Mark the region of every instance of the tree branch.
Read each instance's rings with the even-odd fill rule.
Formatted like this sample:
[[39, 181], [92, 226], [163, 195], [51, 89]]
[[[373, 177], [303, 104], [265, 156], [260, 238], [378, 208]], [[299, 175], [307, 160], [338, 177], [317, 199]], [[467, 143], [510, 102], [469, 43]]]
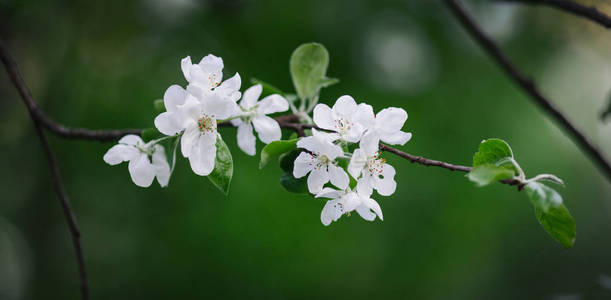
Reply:
[[15, 64], [1, 40], [0, 43], [0, 57], [5, 65], [14, 84], [19, 88], [23, 101], [27, 107], [45, 153], [47, 157], [53, 180], [55, 190], [60, 201], [71, 235], [74, 249], [76, 255], [80, 278], [81, 299], [89, 299], [87, 276], [82, 248], [80, 242], [80, 232], [75, 215], [70, 205], [68, 197], [62, 182], [57, 161], [52, 151], [43, 131], [43, 123], [40, 117], [44, 116], [33, 101], [26, 86], [20, 76]]
[[500, 49], [479, 27], [468, 13], [454, 0], [445, 0], [446, 3], [456, 17], [467, 31], [506, 73], [512, 79], [533, 99], [533, 101], [563, 128], [567, 131], [577, 145], [582, 151], [586, 153], [603, 174], [611, 181], [611, 165], [597, 148], [589, 141], [587, 137], [568, 120], [548, 99], [543, 96], [532, 81], [519, 72], [507, 58]]
[[593, 6], [586, 6], [570, 0], [499, 0], [506, 2], [520, 2], [532, 5], [544, 5], [556, 8], [588, 19], [606, 28], [611, 28], [611, 18]]

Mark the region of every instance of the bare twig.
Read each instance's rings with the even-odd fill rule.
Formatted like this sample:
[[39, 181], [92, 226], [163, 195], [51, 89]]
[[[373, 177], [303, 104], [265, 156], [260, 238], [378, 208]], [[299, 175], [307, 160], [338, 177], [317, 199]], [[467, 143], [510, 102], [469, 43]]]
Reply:
[[454, 0], [445, 0], [446, 3], [463, 26], [481, 46], [508, 75], [511, 78], [532, 98], [537, 105], [547, 113], [563, 128], [567, 131], [577, 145], [586, 153], [605, 176], [611, 182], [611, 165], [597, 148], [588, 139], [582, 132], [578, 129], [545, 97], [540, 92], [533, 82], [517, 70], [511, 62], [506, 57], [497, 45], [482, 31], [469, 14], [465, 11], [461, 5]]
[[499, 0], [506, 2], [520, 2], [529, 4], [534, 5], [543, 5], [553, 7], [588, 19], [606, 28], [611, 28], [611, 18], [593, 6], [586, 6], [570, 0]]
[[37, 107], [33, 101], [20, 75], [15, 63], [2, 42], [0, 40], [0, 57], [6, 67], [11, 78], [20, 91], [23, 101], [27, 107], [43, 148], [48, 160], [53, 180], [55, 190], [59, 199], [70, 231], [79, 269], [80, 281], [81, 298], [85, 300], [89, 298], [87, 276], [82, 248], [80, 242], [80, 232], [75, 215], [70, 205], [67, 194], [63, 186], [57, 162], [43, 131], [43, 123], [40, 117], [45, 115], [41, 113], [36, 113]]

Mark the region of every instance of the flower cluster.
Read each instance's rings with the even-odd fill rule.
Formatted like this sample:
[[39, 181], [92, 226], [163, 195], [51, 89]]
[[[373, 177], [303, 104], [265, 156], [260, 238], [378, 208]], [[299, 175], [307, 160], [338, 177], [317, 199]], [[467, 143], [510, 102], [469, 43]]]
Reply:
[[[288, 110], [288, 101], [278, 94], [266, 97], [258, 101], [262, 89], [260, 85], [256, 85], [246, 90], [243, 98], [240, 91], [241, 79], [238, 73], [224, 81], [222, 71], [224, 66], [221, 58], [210, 54], [206, 56], [197, 64], [192, 64], [190, 56], [181, 60], [181, 68], [187, 83], [186, 89], [178, 85], [172, 85], [165, 92], [163, 100], [166, 111], [158, 115], [154, 121], [155, 127], [164, 137], [145, 143], [137, 137], [124, 138], [115, 146], [108, 151], [104, 158], [106, 162], [113, 165], [125, 161], [130, 160], [129, 170], [132, 179], [138, 186], [147, 187], [152, 183], [152, 178], [156, 175], [161, 186], [166, 186], [171, 173], [165, 151], [158, 143], [168, 138], [179, 138], [181, 154], [187, 158], [194, 173], [201, 176], [208, 176], [214, 168], [217, 151], [217, 139], [222, 138], [216, 128], [219, 122], [228, 121], [238, 127], [238, 146], [249, 155], [255, 155], [255, 137], [253, 133], [253, 125], [259, 136], [260, 140], [266, 143], [281, 139], [281, 132], [278, 123], [266, 115]], [[156, 166], [160, 164], [164, 166], [163, 170]]]
[[[308, 191], [318, 197], [329, 198], [321, 214], [321, 222], [326, 225], [355, 210], [365, 219], [371, 221], [377, 216], [383, 220], [380, 205], [370, 197], [375, 189], [379, 195], [390, 196], [396, 190], [395, 169], [379, 156], [379, 142], [382, 141], [392, 145], [403, 144], [410, 140], [412, 134], [401, 131], [408, 114], [401, 108], [387, 108], [374, 115], [372, 107], [366, 103], [357, 104], [353, 98], [347, 95], [339, 98], [332, 108], [324, 104], [319, 104], [314, 108], [313, 121], [320, 130], [312, 129], [312, 135], [301, 139], [297, 143], [297, 147], [307, 150], [300, 153], [294, 163], [293, 176], [297, 179], [309, 174], [307, 180]], [[348, 161], [347, 172], [341, 165], [342, 160]], [[351, 146], [357, 144], [358, 148], [350, 152]], [[329, 183], [337, 188], [323, 187]], [[349, 175], [356, 183], [351, 186]]]

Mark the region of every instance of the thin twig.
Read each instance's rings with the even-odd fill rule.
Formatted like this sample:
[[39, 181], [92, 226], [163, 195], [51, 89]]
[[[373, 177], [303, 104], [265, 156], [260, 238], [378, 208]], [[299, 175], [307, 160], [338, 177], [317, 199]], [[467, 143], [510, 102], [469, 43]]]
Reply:
[[[57, 162], [43, 131], [43, 125], [40, 117], [45, 115], [36, 113], [37, 107], [33, 101], [20, 75], [15, 63], [9, 54], [3, 43], [0, 40], [0, 57], [5, 65], [11, 78], [20, 91], [23, 101], [27, 107], [43, 148], [48, 160], [53, 180], [55, 190], [59, 199], [70, 231], [79, 269], [80, 281], [81, 298], [85, 300], [89, 299], [88, 284], [83, 252], [80, 241], [80, 232], [75, 215], [70, 205], [67, 194], [63, 186]], [[21, 93], [25, 90], [25, 94]]]
[[517, 69], [506, 57], [500, 49], [479, 27], [468, 13], [454, 0], [445, 0], [446, 3], [463, 26], [481, 46], [493, 59], [527, 94], [529, 94], [536, 104], [547, 113], [563, 128], [567, 131], [577, 145], [586, 153], [605, 176], [611, 182], [611, 166], [601, 152], [588, 139], [582, 132], [578, 129], [545, 97], [541, 93], [533, 82], [517, 70]]
[[499, 0], [506, 2], [520, 2], [533, 5], [544, 5], [556, 8], [588, 19], [606, 28], [611, 28], [611, 18], [593, 6], [586, 6], [570, 0]]

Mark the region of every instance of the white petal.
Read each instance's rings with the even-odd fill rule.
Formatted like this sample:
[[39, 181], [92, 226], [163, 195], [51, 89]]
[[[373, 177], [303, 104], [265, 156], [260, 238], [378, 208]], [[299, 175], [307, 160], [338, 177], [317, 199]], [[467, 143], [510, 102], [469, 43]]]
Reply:
[[172, 85], [165, 91], [163, 99], [165, 108], [167, 112], [172, 112], [177, 110], [177, 106], [184, 104], [186, 99], [187, 93], [185, 89], [178, 85]]
[[144, 143], [142, 139], [138, 136], [133, 134], [129, 134], [122, 137], [118, 142], [120, 144], [132, 145], [136, 145], [138, 144], [143, 145]]
[[388, 164], [384, 164], [382, 168], [382, 175], [383, 179], [378, 177], [374, 178], [374, 187], [380, 195], [384, 196], [388, 196], [392, 195], [395, 191], [397, 185], [394, 178], [396, 171], [392, 166]]
[[256, 105], [262, 91], [262, 87], [259, 83], [247, 89], [244, 93], [242, 99], [240, 103], [241, 107], [245, 109], [248, 109]]
[[403, 145], [408, 141], [411, 139], [412, 134], [401, 131], [398, 131], [391, 134], [382, 134], [380, 138], [383, 142], [393, 145]]
[[210, 80], [215, 86], [222, 81], [222, 71], [224, 66], [223, 63], [222, 58], [210, 54], [204, 57], [203, 57], [199, 64], [198, 64], [200, 68], [204, 71], [204, 73], [208, 74]]
[[329, 175], [327, 171], [323, 169], [318, 168], [311, 171], [309, 177], [308, 175], [307, 183], [309, 192], [315, 194], [321, 191], [322, 191], [323, 185], [328, 182], [329, 182]]
[[122, 162], [130, 160], [134, 158], [139, 154], [139, 150], [132, 146], [128, 145], [121, 144], [117, 144], [109, 149], [106, 153], [103, 158], [106, 163], [112, 165], [116, 165]]
[[354, 210], [361, 204], [361, 200], [359, 196], [354, 192], [351, 192], [347, 193], [341, 197], [341, 201], [343, 205], [343, 210], [345, 214]]
[[392, 107], [384, 109], [377, 114], [375, 122], [378, 129], [382, 134], [391, 134], [400, 131], [408, 117], [408, 116], [404, 109]]
[[204, 111], [209, 115], [214, 117], [215, 119], [220, 120], [229, 118], [233, 116], [240, 110], [236, 102], [228, 100], [216, 91], [209, 94], [202, 99], [202, 103], [204, 107]]
[[358, 109], [355, 115], [354, 120], [357, 122], [366, 129], [371, 127], [374, 126], [375, 117], [372, 106], [364, 103], [362, 103], [358, 105]]
[[253, 133], [253, 129], [250, 123], [243, 123], [238, 127], [237, 134], [237, 138], [238, 146], [247, 154], [253, 156], [256, 154], [256, 149], [255, 145], [256, 143], [256, 139]]
[[369, 207], [364, 204], [360, 204], [356, 209], [357, 213], [364, 219], [368, 221], [372, 221], [375, 220], [376, 214], [371, 211]]
[[179, 120], [182, 120], [182, 127], [187, 127], [191, 123], [198, 120], [202, 115], [204, 108], [203, 104], [198, 99], [193, 96], [189, 95], [186, 100], [184, 104], [178, 107], [178, 114], [180, 114]]
[[289, 107], [288, 101], [283, 97], [277, 94], [273, 94], [264, 98], [259, 102], [259, 106], [257, 110], [258, 114], [265, 114], [265, 115], [279, 112], [288, 111]]
[[340, 137], [338, 133], [332, 132], [326, 132], [317, 130], [314, 128], [312, 128], [312, 135], [319, 139], [320, 140], [329, 142], [333, 142], [339, 139]]
[[201, 134], [201, 132], [196, 124], [194, 123], [186, 128], [181, 138], [181, 152], [184, 157], [189, 157], [193, 148], [198, 140], [198, 139]]
[[360, 149], [362, 150], [364, 155], [369, 157], [374, 156], [379, 150], [379, 137], [376, 132], [372, 131], [365, 134], [364, 134], [359, 144]]
[[335, 130], [334, 117], [331, 108], [325, 104], [317, 104], [313, 111], [313, 120], [315, 124], [321, 128], [329, 130]]
[[207, 142], [204, 138], [199, 138], [196, 146], [194, 146], [189, 157], [190, 165], [195, 174], [202, 176], [206, 176], [210, 174], [214, 168], [216, 155], [216, 144]]
[[367, 162], [367, 157], [362, 150], [361, 148], [354, 150], [348, 166], [348, 171], [353, 178], [357, 179], [361, 175], [362, 171], [365, 166]]
[[164, 147], [160, 145], [155, 145], [155, 150], [152, 156], [152, 164], [154, 168], [157, 180], [161, 187], [167, 187], [170, 177], [170, 167], [166, 155]]
[[244, 123], [239, 117], [238, 119], [234, 119], [230, 120], [230, 122], [233, 126], [237, 127], [243, 124]]
[[312, 171], [315, 166], [316, 161], [311, 154], [310, 154], [306, 152], [301, 152], [296, 159], [294, 163], [293, 176], [296, 178], [300, 178], [304, 176], [311, 171]]
[[182, 126], [179, 114], [175, 112], [163, 112], [156, 117], [154, 121], [155, 127], [162, 133], [166, 135], [170, 136], [174, 135], [178, 133], [183, 129]]
[[337, 187], [341, 189], [345, 189], [348, 187], [349, 183], [349, 178], [347, 174], [344, 170], [343, 168], [333, 165], [329, 165], [328, 168], [330, 182]]
[[374, 200], [368, 197], [361, 197], [361, 202], [375, 212], [380, 219], [381, 220], [383, 220], [383, 216], [381, 208], [378, 203]]
[[236, 74], [232, 77], [223, 82], [220, 86], [219, 86], [214, 90], [222, 92], [225, 97], [229, 97], [231, 99], [227, 99], [231, 101], [236, 101], [240, 98], [241, 94], [239, 91], [241, 84], [241, 78], [239, 74], [235, 73]]
[[315, 195], [315, 198], [326, 198], [335, 199], [339, 198], [346, 193], [343, 191], [337, 190], [329, 187], [325, 187], [320, 192]]
[[332, 109], [335, 113], [341, 116], [346, 117], [354, 117], [358, 107], [355, 101], [352, 97], [348, 95], [345, 95], [338, 98]]
[[336, 221], [340, 218], [343, 213], [339, 208], [338, 201], [336, 200], [331, 200], [327, 201], [321, 212], [321, 220], [322, 224], [326, 226], [330, 225], [331, 222]]
[[274, 141], [280, 140], [281, 136], [281, 130], [278, 123], [273, 119], [269, 117], [262, 115], [264, 116], [259, 116], [255, 117], [252, 121], [254, 127], [258, 134], [260, 140], [265, 143], [268, 144]]
[[189, 82], [191, 81], [191, 76], [190, 71], [192, 64], [190, 56], [187, 56], [181, 60], [181, 68], [186, 80]]
[[149, 187], [154, 179], [155, 175], [155, 171], [147, 155], [142, 153], [136, 158], [130, 161], [128, 167], [132, 180], [135, 184], [141, 187]]
[[372, 180], [371, 175], [364, 174], [363, 178], [359, 179], [357, 183], [356, 190], [358, 194], [362, 197], [366, 197], [366, 198], [370, 197], [373, 192], [373, 188], [371, 184]]

